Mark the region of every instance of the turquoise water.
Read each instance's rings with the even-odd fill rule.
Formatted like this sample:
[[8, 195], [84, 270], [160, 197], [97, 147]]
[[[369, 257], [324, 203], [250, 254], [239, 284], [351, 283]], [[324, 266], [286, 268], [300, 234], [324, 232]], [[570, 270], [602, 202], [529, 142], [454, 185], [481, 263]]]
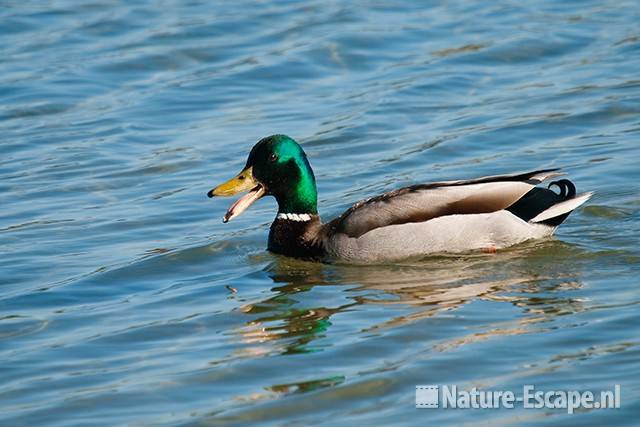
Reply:
[[[445, 2], [138, 2], [8, 1], [0, 12], [0, 425], [302, 425], [351, 424], [634, 425], [640, 413], [639, 278], [640, 187], [640, 5], [637, 1]], [[386, 266], [323, 265], [280, 258], [265, 251], [268, 226], [275, 214], [275, 201], [267, 198], [227, 225], [220, 221], [231, 199], [207, 199], [206, 191], [239, 171], [251, 147], [260, 137], [285, 132], [303, 143], [318, 179], [321, 215], [327, 220], [360, 199], [407, 184], [563, 166], [580, 191], [596, 191], [595, 198], [569, 218], [553, 240], [526, 244], [494, 254], [438, 257]], [[520, 391], [525, 383], [546, 390], [605, 390], [621, 384], [621, 409], [567, 411], [550, 409], [461, 410], [415, 409], [415, 386], [426, 384]]]

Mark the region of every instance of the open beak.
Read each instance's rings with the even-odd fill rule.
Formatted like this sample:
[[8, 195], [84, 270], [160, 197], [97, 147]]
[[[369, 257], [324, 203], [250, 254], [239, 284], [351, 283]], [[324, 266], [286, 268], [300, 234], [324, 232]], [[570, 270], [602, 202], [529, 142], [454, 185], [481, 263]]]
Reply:
[[223, 219], [224, 224], [239, 215], [251, 205], [265, 194], [265, 190], [263, 186], [258, 183], [253, 176], [252, 171], [252, 167], [247, 167], [235, 177], [224, 183], [214, 188], [207, 193], [208, 197], [221, 196], [231, 196], [242, 192], [249, 191], [248, 193], [233, 203], [224, 216]]

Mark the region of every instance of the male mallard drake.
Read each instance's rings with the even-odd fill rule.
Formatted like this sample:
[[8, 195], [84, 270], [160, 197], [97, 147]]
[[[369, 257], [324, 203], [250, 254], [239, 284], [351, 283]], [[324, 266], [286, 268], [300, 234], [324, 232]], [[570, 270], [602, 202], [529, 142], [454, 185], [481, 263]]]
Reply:
[[342, 260], [357, 262], [376, 262], [394, 260], [434, 253], [457, 252], [491, 248], [503, 248], [528, 240], [552, 235], [556, 228], [576, 208], [588, 200], [593, 193], [586, 193], [576, 196], [575, 185], [566, 179], [550, 182], [559, 188], [559, 193], [535, 186], [548, 179], [561, 175], [557, 169], [540, 170], [527, 173], [486, 177], [469, 180], [420, 184], [392, 191], [357, 203], [336, 219], [323, 224], [317, 212], [317, 194], [314, 174], [303, 150], [297, 142], [285, 135], [272, 135], [261, 140], [252, 148], [244, 168], [236, 177], [208, 192], [208, 196], [229, 196], [245, 191], [250, 191], [234, 203], [223, 217], [224, 223], [239, 215], [253, 203], [265, 195], [273, 195], [278, 203], [278, 213], [270, 228], [268, 250], [292, 257]]

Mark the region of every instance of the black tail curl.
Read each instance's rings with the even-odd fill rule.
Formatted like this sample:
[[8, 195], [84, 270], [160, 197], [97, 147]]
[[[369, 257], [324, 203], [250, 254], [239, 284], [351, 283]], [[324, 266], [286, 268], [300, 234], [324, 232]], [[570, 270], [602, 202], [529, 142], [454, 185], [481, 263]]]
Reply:
[[[547, 189], [538, 187], [534, 187], [526, 194], [511, 206], [506, 209], [525, 221], [529, 221], [545, 210], [558, 203], [575, 197], [576, 193], [576, 188], [574, 184], [567, 179], [560, 179], [549, 184]], [[566, 213], [542, 222], [544, 224], [555, 227], [567, 218], [570, 212]], [[559, 193], [554, 192], [551, 188], [553, 186], [558, 187]]]
[[572, 182], [567, 179], [562, 179], [560, 180], [554, 181], [549, 184], [547, 188], [550, 189], [554, 185], [558, 187], [560, 191], [559, 196], [564, 200], [570, 199], [576, 196], [576, 187]]

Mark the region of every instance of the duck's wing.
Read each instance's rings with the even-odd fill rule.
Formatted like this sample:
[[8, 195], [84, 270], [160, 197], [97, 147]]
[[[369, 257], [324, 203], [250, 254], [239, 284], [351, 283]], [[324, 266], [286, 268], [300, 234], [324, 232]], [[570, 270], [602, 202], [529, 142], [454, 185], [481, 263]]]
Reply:
[[[509, 208], [518, 202], [538, 184], [548, 179], [561, 175], [557, 169], [546, 169], [526, 173], [492, 176], [469, 180], [439, 182], [410, 186], [393, 191], [356, 203], [339, 217], [327, 224], [327, 233], [343, 233], [351, 237], [359, 237], [371, 230], [381, 227], [397, 224], [420, 222], [447, 215], [487, 213]], [[539, 210], [536, 206], [538, 198], [547, 193], [541, 193], [518, 206], [519, 211], [525, 211], [528, 215]], [[540, 205], [540, 212], [549, 206], [546, 201]], [[552, 194], [558, 196], [550, 190], [539, 189]]]

